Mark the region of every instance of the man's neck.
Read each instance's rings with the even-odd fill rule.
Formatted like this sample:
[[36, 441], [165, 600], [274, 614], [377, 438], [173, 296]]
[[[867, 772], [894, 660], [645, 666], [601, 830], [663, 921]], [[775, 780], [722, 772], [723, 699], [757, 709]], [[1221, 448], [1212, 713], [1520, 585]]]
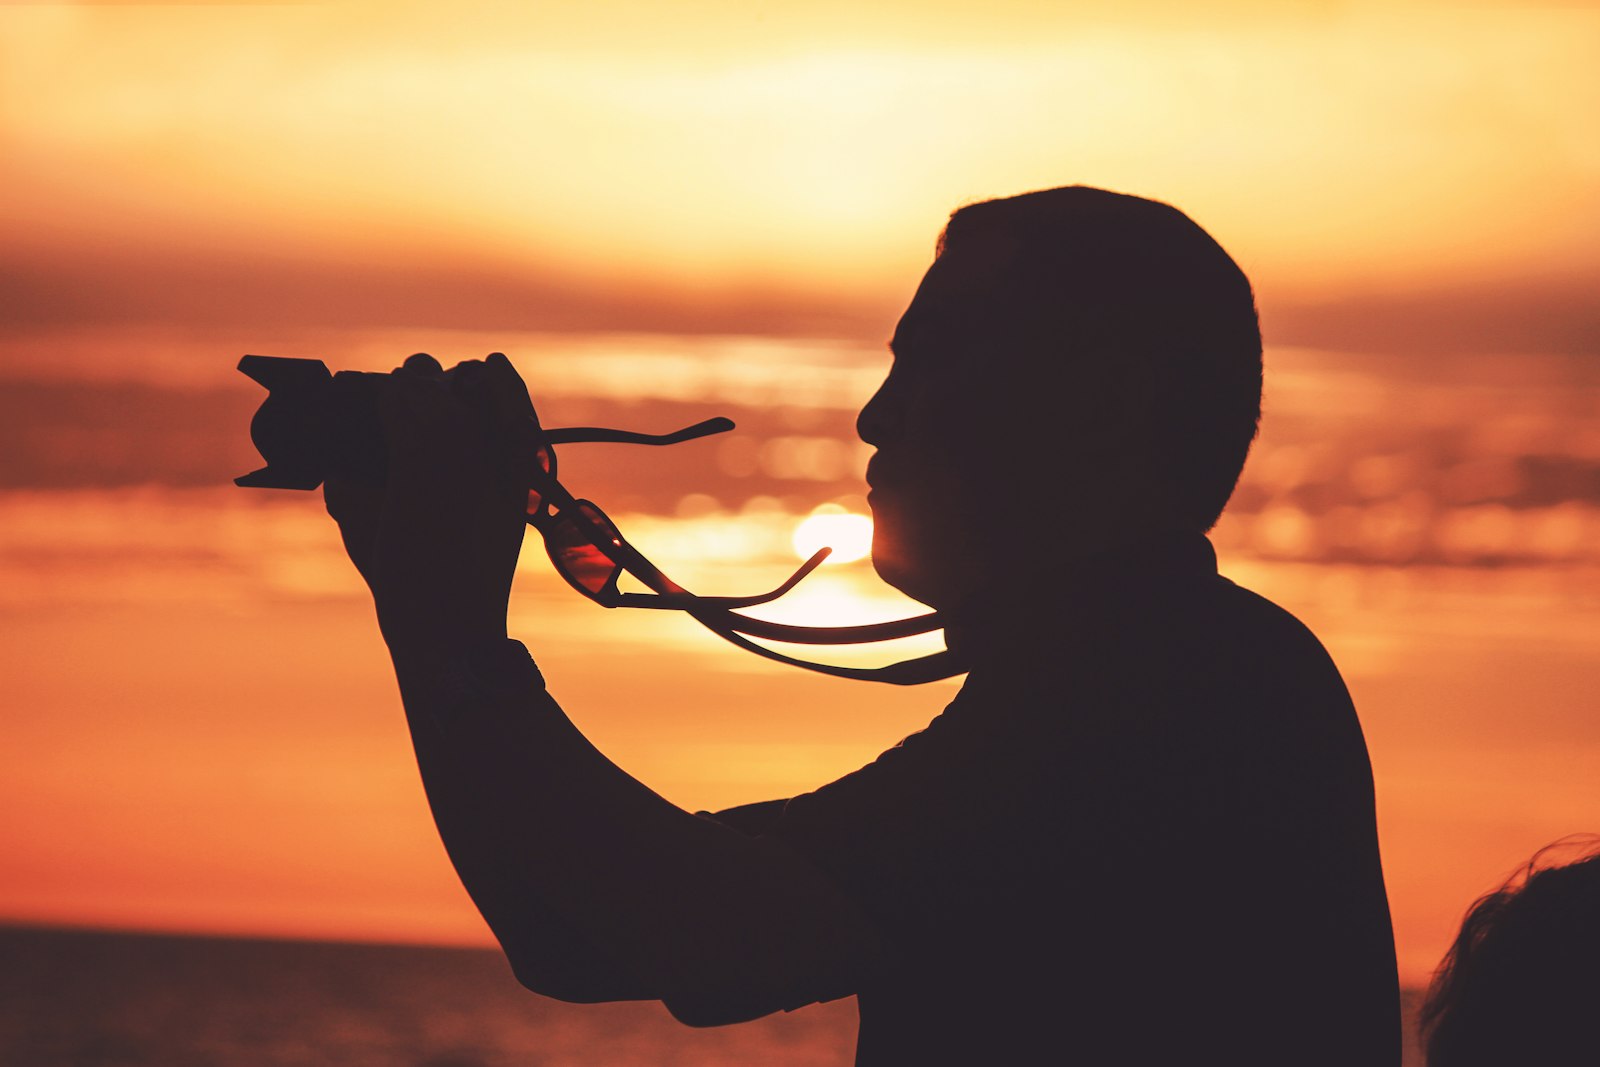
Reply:
[[1104, 550], [1044, 561], [1004, 582], [996, 581], [947, 613], [946, 644], [967, 659], [982, 659], [989, 650], [1023, 632], [1091, 621], [1117, 602], [1144, 598], [1167, 588], [1178, 589], [1196, 580], [1216, 577], [1217, 565], [1214, 549], [1203, 533], [1162, 531], [1132, 534]]

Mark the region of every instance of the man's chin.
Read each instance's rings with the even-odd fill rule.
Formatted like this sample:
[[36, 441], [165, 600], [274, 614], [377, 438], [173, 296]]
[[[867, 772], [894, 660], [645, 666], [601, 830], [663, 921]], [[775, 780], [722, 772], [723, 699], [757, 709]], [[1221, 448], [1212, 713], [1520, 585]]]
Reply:
[[871, 557], [873, 568], [883, 581], [913, 599], [933, 607], [938, 608], [937, 583], [929, 581], [926, 572], [910, 566], [890, 553], [880, 552], [875, 549]]

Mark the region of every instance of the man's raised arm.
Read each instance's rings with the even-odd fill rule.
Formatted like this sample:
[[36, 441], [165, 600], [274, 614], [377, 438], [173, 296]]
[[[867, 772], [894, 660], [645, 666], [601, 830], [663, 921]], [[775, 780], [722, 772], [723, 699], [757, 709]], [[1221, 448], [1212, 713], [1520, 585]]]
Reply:
[[373, 591], [381, 627], [392, 656], [423, 781], [439, 831], [457, 871], [525, 986], [572, 1001], [659, 998], [684, 1022], [711, 1026], [851, 993], [877, 968], [883, 949], [878, 935], [856, 908], [801, 858], [780, 845], [691, 814], [663, 799], [601, 755], [561, 711], [523, 648], [505, 637], [506, 606], [522, 534], [526, 485], [518, 480], [517, 415], [527, 396], [505, 359], [455, 369], [450, 385], [430, 357], [412, 357], [382, 402], [391, 473], [383, 491], [330, 482], [325, 495], [353, 560]]

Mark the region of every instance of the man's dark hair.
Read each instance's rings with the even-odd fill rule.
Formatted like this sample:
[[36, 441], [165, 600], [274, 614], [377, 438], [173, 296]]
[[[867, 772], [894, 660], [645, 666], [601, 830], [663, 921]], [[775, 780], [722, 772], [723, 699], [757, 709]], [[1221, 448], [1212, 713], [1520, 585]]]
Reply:
[[[1262, 380], [1262, 344], [1249, 280], [1228, 255], [1197, 223], [1167, 204], [1090, 187], [1069, 186], [967, 205], [952, 215], [939, 241], [940, 255], [986, 237], [999, 237], [1006, 254], [1000, 282], [1007, 296], [1004, 311], [1031, 342], [1042, 339], [1082, 371], [1114, 388], [1131, 389], [1148, 398], [1153, 439], [1147, 442], [1158, 489], [1170, 503], [1172, 520], [1203, 532], [1213, 526], [1234, 489], [1259, 424]], [[1033, 350], [1028, 357], [1049, 360], [1059, 353]]]

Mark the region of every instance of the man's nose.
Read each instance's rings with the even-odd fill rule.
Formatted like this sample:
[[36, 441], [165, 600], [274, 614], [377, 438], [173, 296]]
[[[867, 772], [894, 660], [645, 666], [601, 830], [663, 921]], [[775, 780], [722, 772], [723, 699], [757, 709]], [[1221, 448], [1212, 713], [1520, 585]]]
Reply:
[[893, 412], [893, 402], [890, 392], [890, 383], [886, 380], [864, 406], [858, 416], [856, 426], [858, 437], [867, 444], [880, 447], [892, 437], [898, 421]]

